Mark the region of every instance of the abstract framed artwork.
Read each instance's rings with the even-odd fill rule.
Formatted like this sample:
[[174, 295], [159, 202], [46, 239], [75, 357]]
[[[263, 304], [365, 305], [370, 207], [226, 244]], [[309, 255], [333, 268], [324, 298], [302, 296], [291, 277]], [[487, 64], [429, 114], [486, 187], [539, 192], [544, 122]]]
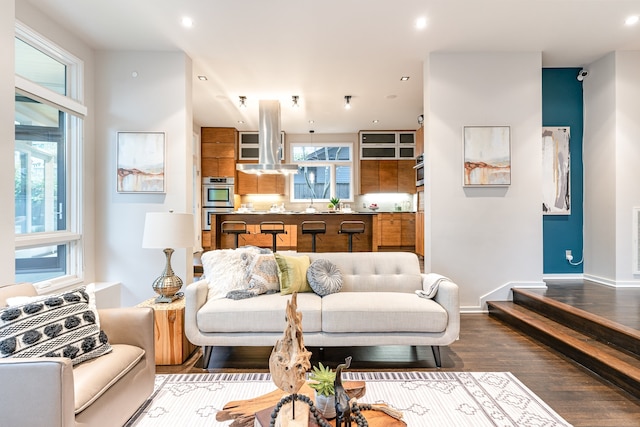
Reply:
[[509, 186], [511, 182], [510, 126], [465, 126], [463, 130], [463, 161], [464, 165], [463, 182], [464, 187]]
[[543, 127], [542, 132], [542, 166], [543, 198], [542, 209], [544, 215], [570, 215], [571, 211], [570, 184], [570, 127]]
[[117, 137], [117, 193], [165, 193], [165, 132], [118, 132]]

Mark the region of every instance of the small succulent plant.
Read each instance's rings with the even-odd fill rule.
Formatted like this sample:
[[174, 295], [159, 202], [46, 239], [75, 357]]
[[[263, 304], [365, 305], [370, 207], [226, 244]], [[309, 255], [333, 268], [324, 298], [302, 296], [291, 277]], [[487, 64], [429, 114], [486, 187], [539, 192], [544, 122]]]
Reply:
[[319, 394], [326, 396], [331, 396], [335, 394], [334, 385], [336, 373], [328, 367], [326, 367], [320, 362], [318, 366], [313, 367], [309, 377], [311, 381], [308, 385], [312, 388]]
[[330, 198], [330, 204], [334, 206], [332, 207], [338, 208], [340, 201], [340, 199], [335, 197], [331, 197], [333, 198]]

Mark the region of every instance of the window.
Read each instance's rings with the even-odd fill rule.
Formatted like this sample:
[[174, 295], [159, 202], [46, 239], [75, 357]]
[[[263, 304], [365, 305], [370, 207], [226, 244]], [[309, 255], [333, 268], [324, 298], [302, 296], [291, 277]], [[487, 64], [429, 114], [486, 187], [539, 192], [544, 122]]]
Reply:
[[327, 201], [333, 196], [345, 201], [353, 201], [353, 177], [352, 144], [348, 143], [291, 143], [292, 161], [298, 165], [299, 169], [297, 175], [292, 175], [291, 184], [291, 202], [315, 200]]
[[70, 55], [21, 24], [17, 22], [15, 44], [16, 74], [15, 113], [15, 148], [14, 152], [15, 174], [15, 193], [16, 281], [40, 282], [49, 281], [56, 287], [68, 286], [82, 280], [80, 213], [81, 151], [82, 119], [86, 113], [86, 108], [80, 103], [82, 62]]

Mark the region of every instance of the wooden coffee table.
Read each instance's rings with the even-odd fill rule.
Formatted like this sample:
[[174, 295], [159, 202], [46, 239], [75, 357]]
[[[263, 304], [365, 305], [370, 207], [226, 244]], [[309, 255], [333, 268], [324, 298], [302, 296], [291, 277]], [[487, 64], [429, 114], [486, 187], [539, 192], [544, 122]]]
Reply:
[[[224, 421], [233, 420], [229, 427], [268, 427], [271, 413], [284, 394], [280, 389], [252, 399], [228, 402], [216, 416], [217, 421]], [[362, 411], [362, 415], [366, 418], [370, 427], [407, 427], [404, 421], [398, 420], [380, 411], [373, 410], [371, 411]], [[347, 392], [350, 396], [359, 399], [365, 394], [366, 386], [364, 382], [360, 381], [345, 381], [343, 384]], [[299, 394], [303, 394], [313, 398], [314, 394], [312, 389], [306, 384], [299, 390]], [[317, 427], [316, 421], [310, 420], [309, 427]], [[330, 425], [335, 426], [335, 420], [330, 420]]]

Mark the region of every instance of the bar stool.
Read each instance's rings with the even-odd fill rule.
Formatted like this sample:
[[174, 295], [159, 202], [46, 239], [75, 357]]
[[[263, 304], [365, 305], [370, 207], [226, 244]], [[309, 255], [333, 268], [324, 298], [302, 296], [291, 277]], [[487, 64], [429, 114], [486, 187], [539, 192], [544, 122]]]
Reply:
[[277, 241], [277, 234], [286, 234], [286, 231], [284, 227], [284, 222], [280, 221], [264, 221], [260, 223], [260, 232], [264, 234], [272, 234], [272, 251], [275, 253], [277, 249], [276, 245]]
[[312, 238], [312, 252], [316, 252], [316, 234], [326, 234], [326, 221], [320, 221], [310, 220], [308, 221], [302, 221], [301, 226], [302, 234], [311, 234]]
[[221, 224], [221, 232], [225, 234], [230, 234], [234, 235], [235, 248], [238, 248], [238, 236], [241, 234], [250, 234], [247, 230], [247, 225], [245, 221], [223, 221]]
[[348, 234], [348, 251], [352, 253], [352, 239], [354, 234], [360, 234], [364, 233], [365, 229], [365, 223], [362, 221], [341, 221], [338, 233], [341, 234]]

